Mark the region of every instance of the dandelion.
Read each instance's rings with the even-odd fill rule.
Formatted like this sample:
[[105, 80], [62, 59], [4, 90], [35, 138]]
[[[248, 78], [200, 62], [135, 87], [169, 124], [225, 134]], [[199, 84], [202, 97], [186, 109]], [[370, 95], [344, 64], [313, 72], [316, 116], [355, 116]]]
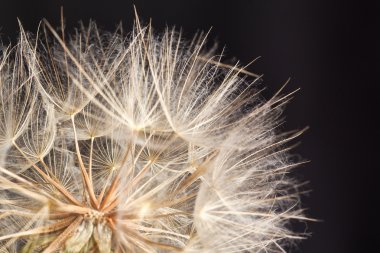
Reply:
[[292, 96], [278, 93], [266, 102], [255, 85], [260, 78], [235, 65], [231, 66], [221, 63], [221, 55], [204, 47], [206, 36], [199, 35], [189, 42], [182, 39], [180, 33], [168, 28], [161, 34], [155, 34], [150, 25], [142, 26], [137, 19], [133, 31], [125, 36], [120, 26], [114, 33], [100, 31], [92, 21], [87, 27], [82, 25], [71, 38], [57, 32], [45, 20], [35, 36], [21, 30], [17, 46], [2, 47], [0, 59], [0, 253], [20, 252], [25, 253], [81, 252], [106, 253], [139, 252], [284, 252], [288, 242], [303, 236], [290, 230], [289, 222], [307, 219], [300, 208], [298, 186], [288, 175], [288, 171], [299, 164], [291, 161], [286, 144], [302, 132], [278, 133], [282, 107]]

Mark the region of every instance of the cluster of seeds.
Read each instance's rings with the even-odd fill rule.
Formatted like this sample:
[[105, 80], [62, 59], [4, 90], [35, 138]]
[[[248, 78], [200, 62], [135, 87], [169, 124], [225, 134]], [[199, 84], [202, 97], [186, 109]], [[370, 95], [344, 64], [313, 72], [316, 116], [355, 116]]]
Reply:
[[285, 144], [298, 136], [300, 132], [277, 134], [282, 106], [292, 96], [277, 94], [267, 101], [263, 100], [255, 84], [259, 78], [238, 67], [220, 63], [221, 56], [204, 48], [205, 36], [201, 35], [186, 43], [175, 30], [168, 29], [161, 34], [155, 34], [150, 26], [141, 26], [138, 19], [132, 32], [126, 36], [120, 26], [114, 33], [99, 31], [94, 23], [81, 27], [70, 37], [61, 29], [57, 32], [45, 21], [35, 36], [21, 30], [17, 46], [1, 47], [0, 56], [0, 253], [65, 252], [77, 253], [166, 252], [283, 252], [288, 240], [301, 237], [288, 229], [290, 220], [305, 219], [299, 206], [298, 184], [287, 177], [288, 171], [299, 164], [292, 161]]

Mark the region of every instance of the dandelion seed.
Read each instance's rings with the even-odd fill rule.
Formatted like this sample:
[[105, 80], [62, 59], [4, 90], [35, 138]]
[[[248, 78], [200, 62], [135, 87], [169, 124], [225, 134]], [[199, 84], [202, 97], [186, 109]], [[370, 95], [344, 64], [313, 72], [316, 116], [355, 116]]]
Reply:
[[37, 35], [33, 36], [22, 30], [17, 46], [2, 49], [0, 59], [0, 252], [44, 253], [67, 252], [119, 253], [126, 252], [283, 252], [287, 241], [303, 237], [289, 229], [290, 220], [306, 220], [299, 206], [299, 194], [295, 182], [287, 177], [287, 172], [298, 164], [289, 161], [287, 143], [300, 134], [277, 134], [282, 105], [290, 99], [290, 95], [282, 96], [278, 94], [268, 101], [263, 101], [255, 85], [259, 78], [243, 69], [221, 63], [221, 56], [204, 49], [205, 36], [198, 36], [191, 42], [184, 41], [176, 31], [168, 29], [160, 35], [154, 35], [151, 26], [142, 26], [136, 18], [135, 28], [129, 36], [122, 35], [120, 27], [114, 34], [100, 31], [92, 21], [87, 28], [83, 26], [70, 37], [61, 36], [45, 21]]

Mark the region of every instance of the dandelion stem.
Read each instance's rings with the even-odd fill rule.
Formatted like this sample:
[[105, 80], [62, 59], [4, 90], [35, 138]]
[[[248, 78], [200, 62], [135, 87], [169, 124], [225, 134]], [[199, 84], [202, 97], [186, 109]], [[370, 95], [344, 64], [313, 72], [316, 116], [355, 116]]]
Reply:
[[71, 119], [74, 133], [75, 143], [76, 152], [78, 160], [82, 174], [83, 181], [87, 190], [88, 195], [89, 194], [91, 202], [93, 206], [94, 207], [98, 207], [98, 202], [95, 196], [93, 187], [88, 174], [84, 165], [81, 155], [79, 146], [77, 134], [75, 124], [75, 119], [74, 121], [75, 114], [71, 115]]
[[91, 137], [90, 151], [89, 162], [88, 175], [91, 185], [93, 185], [92, 172], [92, 163], [93, 153], [94, 137]]

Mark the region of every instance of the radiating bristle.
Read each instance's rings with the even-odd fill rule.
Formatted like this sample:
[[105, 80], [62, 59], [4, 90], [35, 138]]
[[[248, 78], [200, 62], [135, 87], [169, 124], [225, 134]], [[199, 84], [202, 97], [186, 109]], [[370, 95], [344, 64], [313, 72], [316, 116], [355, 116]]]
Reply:
[[282, 107], [291, 97], [277, 95], [265, 102], [256, 86], [259, 77], [238, 67], [220, 63], [221, 56], [204, 48], [206, 36], [199, 36], [191, 42], [183, 40], [180, 33], [169, 29], [157, 35], [150, 26], [142, 26], [137, 17], [134, 29], [129, 36], [123, 36], [119, 29], [114, 33], [100, 31], [92, 21], [87, 27], [82, 25], [71, 37], [60, 35], [45, 21], [36, 37], [22, 30], [17, 46], [2, 49], [0, 57], [0, 253], [23, 252], [119, 253], [124, 252], [284, 252], [291, 240], [304, 236], [292, 231], [289, 225], [291, 220], [306, 220], [300, 207], [297, 183], [287, 177], [288, 171], [299, 164], [290, 158], [286, 144], [301, 132], [278, 134]]

